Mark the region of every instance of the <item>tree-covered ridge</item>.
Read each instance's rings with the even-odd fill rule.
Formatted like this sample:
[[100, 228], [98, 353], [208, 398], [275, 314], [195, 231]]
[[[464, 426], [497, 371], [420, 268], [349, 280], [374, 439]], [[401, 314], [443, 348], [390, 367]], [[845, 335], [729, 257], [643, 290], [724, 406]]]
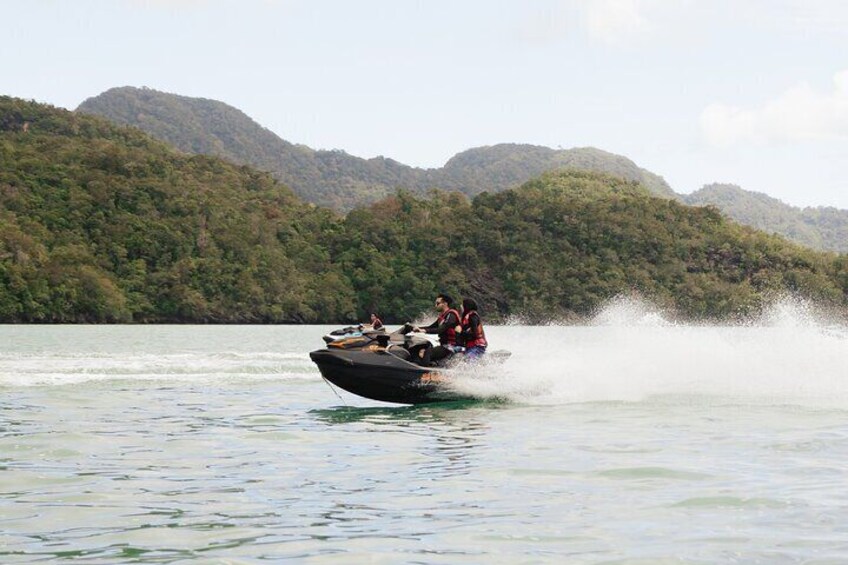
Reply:
[[780, 234], [791, 240], [815, 249], [834, 251], [844, 253], [848, 252], [848, 211], [829, 207], [808, 207], [803, 209], [791, 206], [765, 194], [743, 190], [739, 186], [724, 184], [712, 184], [682, 198], [687, 203], [693, 205], [713, 205], [738, 222], [769, 232]]
[[402, 188], [421, 193], [432, 188], [460, 191], [470, 196], [486, 191], [495, 192], [516, 186], [547, 171], [565, 168], [580, 168], [608, 173], [641, 182], [660, 195], [673, 197], [674, 193], [661, 177], [639, 168], [629, 159], [592, 148], [558, 150], [530, 145], [505, 144], [468, 150], [453, 157], [442, 169], [413, 168], [383, 157], [364, 159], [352, 156], [342, 151], [318, 151], [285, 141], [255, 122], [239, 110], [218, 101], [174, 95], [144, 88], [122, 87], [111, 89], [82, 103], [77, 111], [103, 116], [117, 123], [136, 126], [186, 152], [216, 155], [271, 172], [307, 201], [343, 211], [375, 201]]
[[837, 257], [806, 250], [783, 240], [728, 221], [714, 208], [695, 208], [652, 196], [644, 187], [622, 179], [581, 170], [545, 175], [516, 189], [494, 194], [483, 193], [470, 202], [455, 194], [437, 193], [425, 201], [406, 192], [348, 215], [346, 225], [357, 237], [355, 248], [342, 250], [338, 256], [348, 272], [357, 273], [353, 281], [359, 299], [390, 306], [391, 312], [410, 316], [427, 306], [429, 296], [438, 288], [478, 297], [501, 316], [522, 315], [534, 320], [589, 314], [611, 296], [636, 291], [688, 318], [725, 318], [756, 312], [773, 293], [796, 292], [826, 303], [845, 305], [848, 280], [846, 256]]
[[0, 319], [5, 321], [90, 322], [109, 321], [312, 321], [348, 317], [352, 313], [335, 309], [350, 307], [345, 284], [337, 280], [322, 239], [339, 223], [331, 213], [306, 205], [268, 175], [214, 158], [180, 154], [136, 129], [112, 125], [104, 120], [5, 97], [0, 98]]
[[688, 318], [717, 318], [755, 312], [770, 294], [787, 290], [843, 307], [848, 293], [848, 257], [813, 252], [726, 220], [714, 208], [693, 208], [653, 195], [638, 183], [598, 173], [571, 171], [545, 175], [516, 189], [480, 194], [470, 201], [464, 194], [435, 191], [423, 197], [405, 190], [343, 216], [305, 203], [268, 175], [212, 157], [185, 155], [133, 128], [112, 125], [105, 120], [0, 96], [0, 322], [344, 322], [362, 319], [375, 308], [390, 322], [402, 322], [430, 309], [434, 293], [441, 291], [478, 298], [488, 319], [518, 315], [534, 320], [585, 315], [614, 295], [636, 291]]

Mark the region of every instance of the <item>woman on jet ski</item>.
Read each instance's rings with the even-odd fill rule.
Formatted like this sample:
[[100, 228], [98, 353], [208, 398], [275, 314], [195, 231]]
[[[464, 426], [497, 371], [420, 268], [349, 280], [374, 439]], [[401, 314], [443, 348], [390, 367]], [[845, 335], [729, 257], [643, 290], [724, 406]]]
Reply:
[[372, 330], [380, 330], [384, 328], [383, 322], [376, 313], [371, 313], [370, 317], [371, 325]]
[[486, 353], [487, 342], [481, 319], [477, 311], [478, 307], [476, 301], [470, 298], [464, 298], [462, 302], [462, 311], [461, 334], [460, 339], [465, 348], [465, 354], [467, 359], [477, 359]]

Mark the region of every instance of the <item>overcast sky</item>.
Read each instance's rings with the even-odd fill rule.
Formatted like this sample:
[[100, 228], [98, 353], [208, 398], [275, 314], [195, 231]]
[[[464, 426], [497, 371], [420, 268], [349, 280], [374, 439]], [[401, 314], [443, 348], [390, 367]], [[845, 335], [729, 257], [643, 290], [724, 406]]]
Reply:
[[85, 99], [114, 86], [144, 86], [172, 93], [216, 99], [235, 106], [286, 140], [324, 149], [338, 148], [361, 157], [386, 156], [411, 165], [436, 168], [462, 149], [505, 142], [531, 143], [557, 148], [592, 146], [626, 156], [665, 178], [677, 192], [689, 192], [711, 182], [726, 182], [774, 196], [794, 205], [830, 205], [848, 209], [848, 2], [837, 0], [599, 0], [521, 1], [119, 0], [0, 0], [4, 24], [0, 39], [0, 92], [72, 109]]

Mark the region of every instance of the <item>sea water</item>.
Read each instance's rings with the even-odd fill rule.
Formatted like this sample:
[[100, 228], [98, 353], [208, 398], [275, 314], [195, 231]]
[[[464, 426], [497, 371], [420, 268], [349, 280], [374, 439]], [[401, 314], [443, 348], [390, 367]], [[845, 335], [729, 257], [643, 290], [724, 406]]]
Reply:
[[330, 326], [0, 326], [0, 563], [261, 563], [287, 560], [310, 563], [540, 563], [846, 563], [848, 552], [848, 329], [791, 302], [780, 304], [761, 319], [734, 326], [675, 325], [643, 304], [620, 300], [583, 326], [487, 327], [491, 347], [514, 352], [504, 366], [466, 371], [451, 386], [481, 401], [410, 408], [360, 399], [325, 383], [307, 356]]

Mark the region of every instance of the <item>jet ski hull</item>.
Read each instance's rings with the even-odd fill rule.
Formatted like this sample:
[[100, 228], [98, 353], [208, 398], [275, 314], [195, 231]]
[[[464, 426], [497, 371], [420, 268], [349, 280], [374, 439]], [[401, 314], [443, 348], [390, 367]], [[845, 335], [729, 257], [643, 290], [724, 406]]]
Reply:
[[445, 387], [445, 380], [448, 376], [444, 369], [427, 368], [416, 365], [382, 350], [340, 350], [322, 349], [310, 353], [310, 358], [315, 362], [324, 378], [331, 383], [353, 394], [375, 400], [405, 404], [419, 404], [467, 399], [468, 398], [452, 392]]

